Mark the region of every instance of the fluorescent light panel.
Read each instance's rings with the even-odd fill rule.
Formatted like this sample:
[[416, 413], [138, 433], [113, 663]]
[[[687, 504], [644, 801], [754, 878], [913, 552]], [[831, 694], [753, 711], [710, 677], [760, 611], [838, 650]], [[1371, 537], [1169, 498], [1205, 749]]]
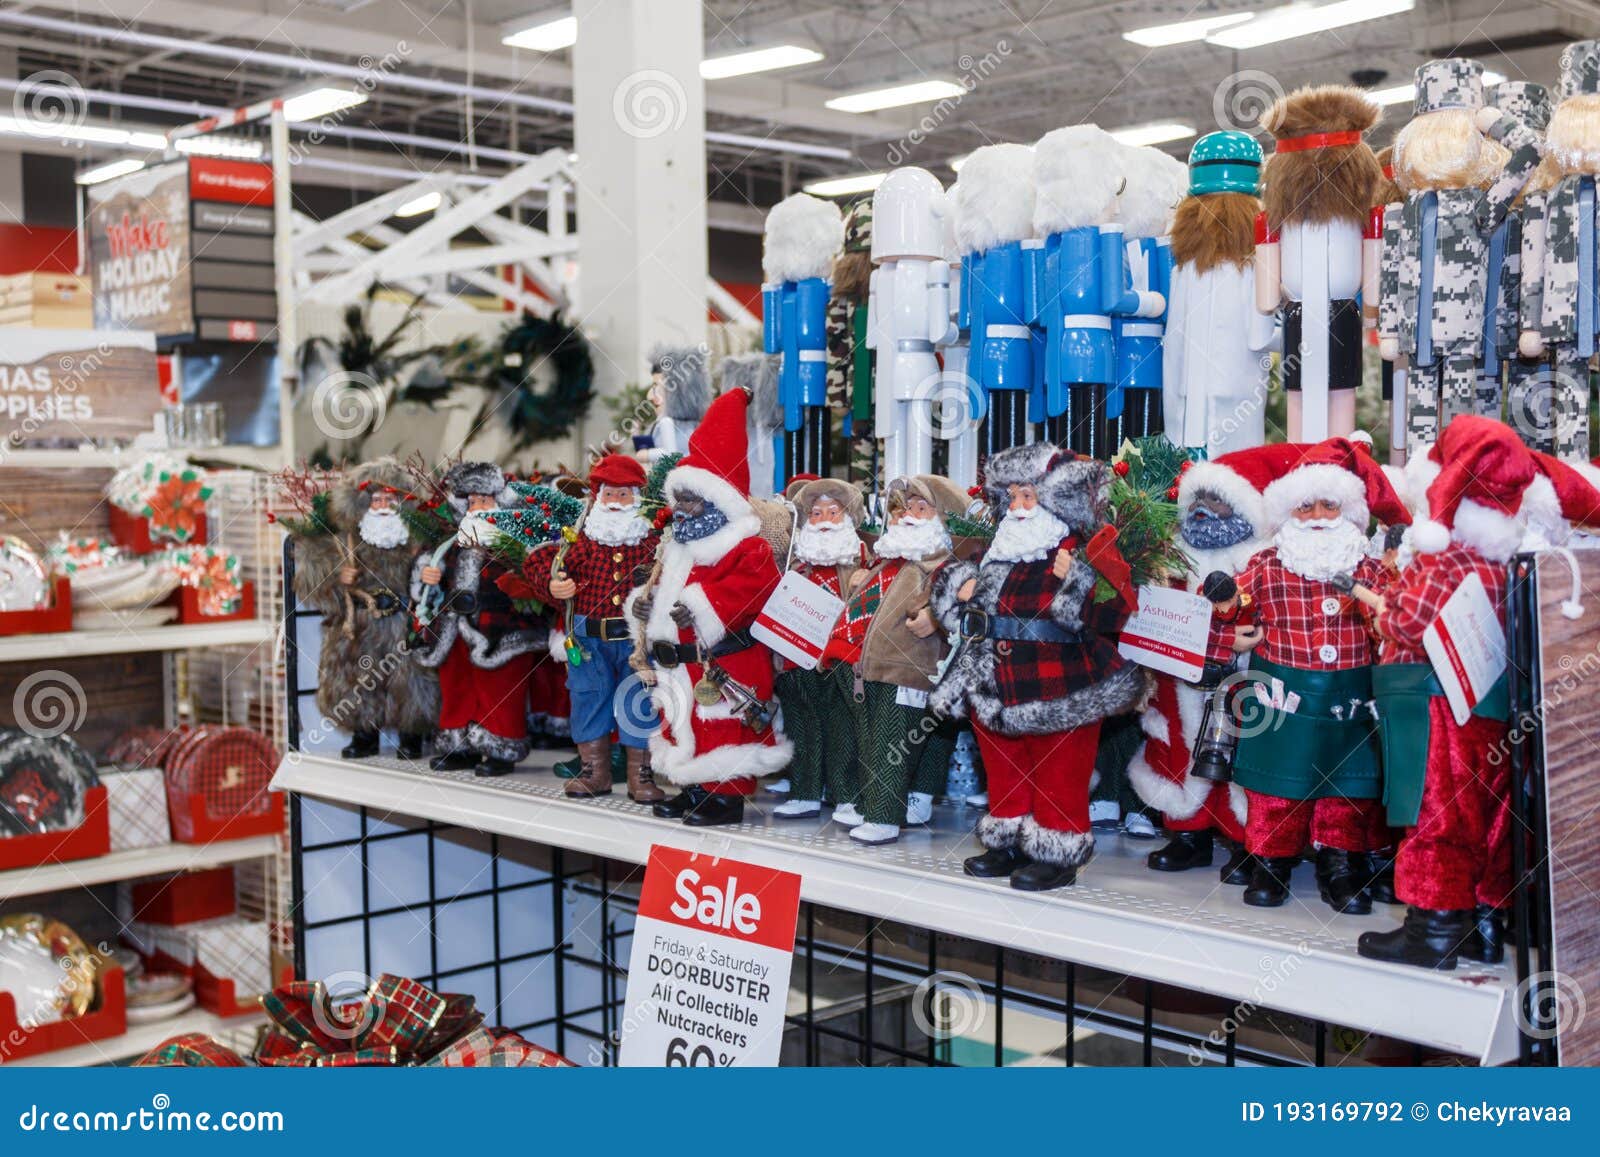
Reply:
[[880, 172], [819, 180], [803, 185], [803, 191], [812, 195], [822, 197], [842, 196], [872, 191], [883, 181], [887, 174]]
[[550, 20], [544, 20], [502, 38], [502, 43], [512, 47], [547, 53], [569, 48], [575, 44], [577, 37], [577, 21], [575, 16], [566, 16]]
[[1193, 126], [1178, 122], [1156, 122], [1148, 124], [1133, 126], [1109, 131], [1109, 135], [1124, 145], [1133, 146], [1155, 145], [1194, 137], [1197, 133]]
[[1255, 19], [1256, 13], [1247, 12], [1206, 17], [1137, 29], [1123, 33], [1123, 39], [1147, 47], [1160, 47], [1203, 40], [1213, 32]]
[[422, 215], [436, 210], [442, 202], [442, 194], [436, 190], [421, 195], [403, 204], [394, 213], [394, 217], [405, 218]]
[[1205, 39], [1210, 44], [1237, 49], [1253, 48], [1406, 12], [1414, 8], [1416, 0], [1340, 0], [1326, 5], [1293, 4], [1265, 11], [1248, 21], [1208, 34]]
[[284, 101], [283, 110], [286, 120], [293, 122], [313, 121], [367, 102], [366, 94], [350, 89], [338, 87], [320, 87], [289, 97]]
[[850, 113], [863, 113], [927, 102], [963, 95], [966, 90], [959, 84], [946, 80], [927, 80], [861, 92], [828, 100], [825, 104], [827, 108]]
[[824, 60], [824, 55], [813, 49], [795, 45], [779, 45], [771, 47], [738, 52], [705, 59], [700, 63], [700, 73], [703, 79], [711, 80], [728, 78], [799, 66]]
[[124, 129], [88, 124], [55, 123], [51, 124], [39, 123], [7, 116], [0, 116], [0, 132], [49, 140], [69, 141], [146, 149], [165, 149], [166, 137], [160, 133]]
[[180, 138], [173, 143], [177, 152], [192, 155], [253, 160], [261, 158], [264, 154], [262, 142], [248, 138], [204, 134], [199, 136]]
[[99, 165], [77, 174], [75, 180], [78, 185], [91, 185], [123, 176], [143, 169], [146, 165], [142, 159], [125, 158]]

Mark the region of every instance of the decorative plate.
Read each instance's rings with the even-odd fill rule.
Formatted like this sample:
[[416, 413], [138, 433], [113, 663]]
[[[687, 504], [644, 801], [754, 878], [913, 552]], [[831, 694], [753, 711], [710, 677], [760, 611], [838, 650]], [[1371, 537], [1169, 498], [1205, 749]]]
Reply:
[[4, 988], [15, 996], [19, 1017], [35, 1024], [50, 1023], [83, 1015], [92, 1007], [98, 995], [99, 977], [104, 961], [65, 924], [37, 913], [0, 916], [0, 975], [5, 977]]
[[34, 610], [47, 605], [51, 594], [48, 568], [38, 552], [16, 537], [7, 535], [0, 538], [0, 611]]
[[[0, 836], [23, 835], [74, 828], [83, 822], [86, 791], [100, 782], [92, 758], [67, 735], [30, 734], [22, 731], [9, 731], [0, 736]], [[57, 715], [39, 718], [39, 724], [59, 721], [59, 712], [72, 710], [57, 703]], [[35, 707], [42, 712], [45, 708], [38, 704], [36, 691]]]

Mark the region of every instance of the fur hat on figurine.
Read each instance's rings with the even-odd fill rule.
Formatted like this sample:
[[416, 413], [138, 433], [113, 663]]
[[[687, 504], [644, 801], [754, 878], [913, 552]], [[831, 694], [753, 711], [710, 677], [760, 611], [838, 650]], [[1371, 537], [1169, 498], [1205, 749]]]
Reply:
[[1035, 203], [1033, 150], [1024, 145], [1008, 143], [979, 147], [963, 162], [954, 187], [957, 237], [961, 253], [981, 253], [997, 245], [1032, 238]]
[[409, 493], [410, 477], [400, 463], [391, 457], [383, 457], [357, 466], [347, 471], [329, 493], [329, 516], [334, 526], [343, 529], [350, 529], [357, 526], [370, 507], [374, 493], [387, 492], [401, 500]]
[[1115, 220], [1118, 199], [1126, 183], [1123, 168], [1128, 150], [1101, 128], [1093, 124], [1072, 125], [1049, 132], [1035, 145], [1033, 178], [1035, 187], [1034, 232], [1038, 238], [1077, 228], [1100, 225]]
[[1350, 86], [1330, 85], [1300, 88], [1275, 102], [1262, 116], [1261, 125], [1276, 141], [1275, 151], [1264, 166], [1262, 198], [1270, 227], [1276, 231], [1288, 224], [1321, 224], [1341, 219], [1361, 226], [1368, 216], [1382, 173], [1375, 156], [1363, 136], [1381, 120], [1381, 109], [1361, 90]]
[[764, 229], [763, 270], [766, 280], [771, 283], [829, 277], [835, 257], [845, 244], [845, 226], [839, 207], [834, 203], [802, 193], [794, 193], [769, 210]]
[[1542, 134], [1548, 126], [1553, 110], [1553, 104], [1550, 92], [1546, 86], [1534, 82], [1506, 80], [1496, 85], [1488, 99], [1488, 103], [1506, 113], [1534, 132]]
[[1009, 486], [1027, 485], [1035, 487], [1040, 505], [1075, 532], [1088, 538], [1104, 524], [1103, 509], [1111, 475], [1105, 462], [1083, 457], [1045, 442], [1013, 447], [990, 456], [985, 467], [986, 495], [991, 509], [1002, 513], [1009, 503]]
[[757, 353], [725, 357], [719, 367], [720, 387], [719, 394], [726, 394], [735, 390], [744, 390], [750, 397], [748, 417], [759, 429], [776, 430], [783, 424], [783, 411], [779, 391], [781, 356]]
[[712, 400], [712, 382], [708, 364], [708, 353], [704, 346], [674, 346], [660, 345], [651, 350], [651, 372], [662, 375], [662, 391], [665, 415], [675, 421], [697, 422]]
[[517, 496], [509, 489], [503, 472], [495, 463], [480, 461], [463, 461], [452, 466], [443, 477], [442, 484], [447, 493], [450, 505], [459, 512], [466, 512], [469, 496], [487, 496], [493, 498], [498, 506], [505, 507], [513, 505]]
[[1189, 180], [1188, 169], [1183, 163], [1157, 148], [1149, 146], [1130, 148], [1124, 146], [1124, 170], [1126, 183], [1118, 204], [1117, 219], [1123, 224], [1127, 237], [1148, 238], [1165, 236], [1171, 231], [1174, 212], [1185, 195]]
[[591, 469], [588, 480], [589, 490], [597, 493], [601, 486], [625, 487], [642, 489], [646, 484], [647, 476], [643, 465], [634, 457], [618, 454], [610, 454], [601, 458]]
[[1308, 501], [1323, 500], [1338, 502], [1342, 516], [1365, 534], [1372, 519], [1386, 526], [1410, 524], [1411, 517], [1406, 505], [1375, 458], [1345, 437], [1335, 437], [1313, 445], [1299, 445], [1299, 459], [1263, 490], [1266, 529], [1274, 532], [1288, 522], [1297, 508]]
[[1525, 495], [1539, 471], [1535, 458], [1510, 429], [1499, 422], [1471, 414], [1452, 419], [1429, 456], [1439, 463], [1439, 470], [1426, 489], [1428, 517], [1414, 524], [1410, 541], [1418, 554], [1442, 553], [1453, 540], [1496, 562], [1508, 560], [1517, 550], [1525, 532], [1527, 516], [1522, 507]]

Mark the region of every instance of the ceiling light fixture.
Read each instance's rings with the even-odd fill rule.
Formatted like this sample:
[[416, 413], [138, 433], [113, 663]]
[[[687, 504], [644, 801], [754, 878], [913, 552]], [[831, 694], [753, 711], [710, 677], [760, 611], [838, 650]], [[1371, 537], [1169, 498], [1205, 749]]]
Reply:
[[824, 60], [824, 55], [816, 50], [796, 45], [785, 45], [745, 51], [708, 58], [702, 61], [699, 67], [701, 78], [708, 80], [722, 79], [794, 67]]
[[959, 84], [946, 80], [928, 80], [860, 92], [828, 100], [824, 105], [833, 110], [851, 113], [863, 113], [939, 100], [964, 95], [966, 90]]
[[1204, 40], [1213, 32], [1254, 19], [1256, 13], [1247, 12], [1206, 17], [1141, 28], [1122, 33], [1123, 39], [1147, 47], [1161, 47]]
[[241, 137], [210, 134], [203, 134], [198, 136], [181, 138], [173, 143], [173, 147], [181, 154], [237, 159], [258, 160], [265, 154], [262, 141]]
[[421, 195], [400, 205], [395, 211], [393, 215], [399, 218], [405, 218], [418, 216], [435, 211], [442, 204], [442, 194], [436, 190]]
[[1339, 0], [1335, 3], [1318, 6], [1298, 3], [1265, 11], [1249, 21], [1206, 35], [1207, 43], [1228, 48], [1241, 49], [1258, 47], [1410, 11], [1415, 7], [1415, 0]]
[[823, 197], [843, 196], [871, 191], [877, 188], [888, 174], [879, 172], [819, 180], [803, 185], [803, 191], [814, 196]]
[[144, 159], [125, 158], [102, 164], [81, 172], [75, 176], [75, 183], [84, 186], [96, 184], [132, 173], [146, 168]]
[[1122, 144], [1129, 146], [1145, 146], [1156, 145], [1190, 138], [1196, 136], [1196, 130], [1193, 126], [1178, 122], [1155, 122], [1148, 124], [1133, 126], [1109, 131], [1109, 135]]
[[283, 104], [283, 112], [286, 120], [292, 123], [313, 121], [365, 103], [368, 98], [365, 93], [346, 88], [327, 86], [312, 89], [286, 98]]
[[55, 123], [42, 123], [0, 115], [0, 132], [46, 140], [68, 141], [145, 149], [165, 149], [165, 136], [161, 133], [123, 129], [89, 124]]
[[554, 19], [541, 19], [539, 22], [502, 37], [502, 43], [511, 47], [546, 53], [567, 49], [576, 43], [578, 30], [576, 16], [567, 16]]

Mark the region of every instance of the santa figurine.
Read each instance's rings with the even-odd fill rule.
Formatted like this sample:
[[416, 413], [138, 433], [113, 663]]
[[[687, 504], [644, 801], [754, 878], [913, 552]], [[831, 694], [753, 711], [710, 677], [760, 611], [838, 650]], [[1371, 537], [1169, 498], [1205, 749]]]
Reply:
[[327, 519], [331, 533], [296, 537], [296, 597], [323, 612], [316, 701], [323, 718], [351, 735], [341, 754], [347, 760], [378, 755], [381, 730], [397, 731], [399, 757], [418, 760], [439, 716], [438, 679], [408, 651], [410, 575], [418, 552], [401, 511], [407, 496], [407, 475], [398, 463], [387, 457], [355, 467], [330, 491]]
[[1271, 546], [1255, 554], [1237, 577], [1232, 598], [1210, 596], [1223, 619], [1247, 599], [1254, 605], [1253, 621], [1228, 628], [1234, 650], [1250, 653], [1250, 684], [1236, 695], [1237, 712], [1245, 722], [1234, 759], [1234, 779], [1248, 792], [1246, 846], [1255, 863], [1243, 900], [1252, 906], [1276, 907], [1288, 900], [1291, 872], [1308, 846], [1316, 848], [1317, 878], [1322, 899], [1336, 912], [1361, 915], [1371, 911], [1370, 883], [1381, 866], [1372, 856], [1390, 843], [1382, 805], [1382, 780], [1371, 702], [1375, 641], [1363, 605], [1345, 590], [1348, 580], [1379, 591], [1387, 580], [1384, 563], [1368, 554], [1367, 529], [1372, 518], [1387, 526], [1409, 523], [1409, 515], [1379, 464], [1347, 439], [1335, 438], [1313, 446], [1288, 446], [1293, 463], [1280, 470], [1284, 446], [1269, 446], [1237, 456], [1254, 456], [1259, 474], [1276, 476], [1264, 488], [1264, 528], [1273, 535]]
[[847, 586], [846, 608], [823, 652], [822, 667], [832, 680], [835, 706], [853, 718], [857, 774], [837, 773], [845, 789], [859, 781], [859, 796], [836, 798], [833, 819], [849, 827], [852, 840], [868, 845], [895, 843], [905, 825], [926, 823], [932, 816], [933, 796], [944, 788], [954, 743], [953, 731], [929, 714], [928, 694], [946, 646], [929, 609], [932, 577], [950, 557], [952, 543], [944, 519], [965, 512], [969, 498], [943, 476], [923, 475], [892, 480], [886, 490], [888, 526], [874, 545], [875, 563], [856, 572]]
[[[452, 466], [441, 481], [450, 504], [460, 517], [456, 537], [439, 560], [422, 556], [411, 584], [421, 635], [419, 662], [438, 670], [441, 704], [435, 755], [430, 765], [437, 770], [473, 769], [478, 776], [505, 776], [528, 754], [526, 686], [535, 653], [546, 641], [546, 629], [517, 608], [498, 580], [514, 573], [485, 549], [495, 534], [490, 513], [518, 501], [498, 465], [470, 460]], [[420, 610], [434, 602], [429, 588], [443, 593], [437, 610], [424, 620]]]
[[1362, 934], [1357, 951], [1369, 958], [1438, 969], [1453, 969], [1461, 955], [1486, 964], [1500, 963], [1505, 953], [1503, 911], [1512, 896], [1511, 841], [1514, 837], [1509, 762], [1506, 757], [1508, 702], [1501, 682], [1473, 708], [1465, 722], [1458, 722], [1425, 650], [1423, 637], [1464, 583], [1481, 582], [1497, 625], [1504, 628], [1507, 564], [1524, 540], [1531, 496], [1538, 488], [1553, 491], [1563, 519], [1582, 526], [1600, 524], [1600, 494], [1572, 466], [1530, 453], [1506, 425], [1470, 414], [1450, 422], [1429, 457], [1436, 471], [1426, 493], [1428, 514], [1410, 532], [1417, 557], [1373, 603], [1384, 652], [1373, 678], [1380, 710], [1390, 822], [1406, 828], [1395, 863], [1395, 892], [1409, 909], [1400, 929]]
[[773, 662], [769, 649], [753, 640], [748, 630], [780, 581], [779, 569], [750, 498], [747, 434], [748, 393], [735, 389], [715, 400], [689, 441], [688, 454], [668, 474], [663, 488], [672, 512], [671, 528], [659, 547], [655, 569], [648, 582], [634, 590], [625, 603], [661, 724], [650, 740], [652, 765], [683, 792], [654, 806], [654, 814], [693, 826], [736, 824], [742, 820], [744, 798], [753, 793], [756, 778], [784, 768], [793, 748], [772, 726]]
[[644, 468], [635, 459], [612, 453], [596, 462], [589, 473], [590, 503], [571, 542], [550, 542], [528, 553], [522, 573], [537, 600], [561, 610], [564, 638], [566, 688], [572, 705], [571, 737], [579, 752], [579, 774], [565, 782], [564, 794], [578, 799], [608, 795], [612, 792], [611, 737], [616, 733], [625, 752], [628, 797], [636, 803], [654, 804], [667, 798], [654, 781], [648, 747], [655, 720], [635, 710], [639, 699], [618, 692], [633, 676], [629, 663], [633, 640], [622, 606], [634, 584], [634, 570], [651, 566], [658, 542], [651, 522], [641, 514], [640, 497], [647, 478]]
[[980, 822], [977, 835], [986, 850], [963, 864], [968, 875], [1010, 878], [1011, 887], [1035, 892], [1069, 886], [1095, 849], [1089, 814], [1090, 789], [1102, 719], [1132, 710], [1148, 689], [1143, 670], [1120, 656], [1112, 639], [1137, 604], [1128, 569], [1103, 514], [1110, 467], [1047, 444], [1031, 444], [993, 455], [986, 466], [990, 509], [1006, 512], [980, 564], [953, 561], [934, 581], [932, 603], [936, 618], [957, 641], [931, 699], [940, 713], [970, 716], [987, 774], [990, 814]]
[[1283, 381], [1287, 392], [1288, 440], [1314, 442], [1332, 435], [1346, 435], [1355, 428], [1356, 389], [1362, 377], [1363, 303], [1376, 317], [1382, 219], [1372, 208], [1382, 170], [1363, 135], [1380, 120], [1380, 108], [1359, 88], [1332, 85], [1299, 89], [1280, 99], [1263, 114], [1261, 124], [1277, 142], [1263, 172], [1264, 213], [1258, 222], [1255, 273], [1257, 310], [1268, 315], [1283, 309]]
[[[854, 728], [840, 724], [853, 710], [853, 700], [839, 693], [837, 675], [822, 667], [807, 670], [782, 659], [774, 684], [783, 710], [784, 731], [795, 749], [789, 768], [789, 799], [774, 809], [775, 819], [802, 819], [819, 815], [825, 790], [836, 806], [856, 803], [859, 792]], [[866, 562], [866, 549], [857, 532], [865, 504], [858, 488], [837, 479], [818, 479], [802, 483], [792, 496], [799, 521], [792, 543], [789, 570], [843, 600], [852, 592], [851, 579]]]
[[[1215, 614], [1201, 678], [1192, 684], [1165, 673], [1155, 674], [1155, 690], [1141, 713], [1146, 742], [1129, 767], [1130, 782], [1144, 804], [1160, 810], [1171, 842], [1147, 856], [1150, 869], [1171, 872], [1211, 866], [1218, 834], [1235, 847], [1220, 875], [1225, 884], [1247, 884], [1252, 867], [1245, 846], [1246, 797], [1242, 788], [1228, 780], [1232, 767], [1203, 762], [1198, 775], [1195, 764], [1203, 734], [1226, 735], [1213, 725], [1232, 718], [1231, 679], [1241, 663], [1231, 644], [1231, 627], [1248, 623], [1254, 609], [1235, 603], [1228, 614]], [[1262, 453], [1240, 453], [1197, 463], [1183, 472], [1178, 484], [1179, 540], [1190, 565], [1182, 583], [1190, 592], [1199, 592], [1210, 579], [1209, 593], [1226, 594], [1261, 546], [1265, 512], [1261, 490], [1270, 479], [1259, 475]], [[1223, 754], [1221, 750], [1203, 752], [1209, 762]]]

